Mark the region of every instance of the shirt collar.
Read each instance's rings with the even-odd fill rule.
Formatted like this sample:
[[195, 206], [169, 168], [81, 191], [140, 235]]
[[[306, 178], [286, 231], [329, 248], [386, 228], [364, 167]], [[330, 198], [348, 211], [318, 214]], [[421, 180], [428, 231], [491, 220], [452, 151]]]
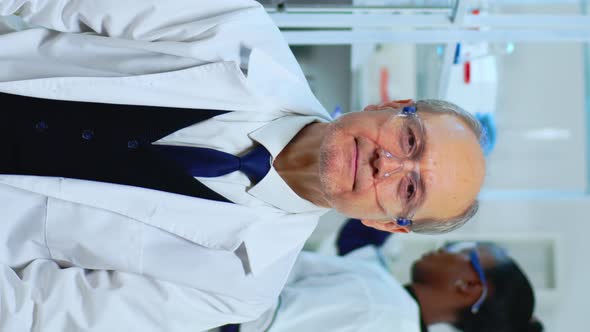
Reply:
[[416, 302], [418, 306], [420, 315], [420, 320], [421, 332], [428, 332], [428, 328], [425, 322], [422, 312], [421, 306], [415, 293], [411, 285], [405, 285], [404, 287], [405, 289], [409, 294]]
[[[272, 166], [270, 170], [264, 178], [251, 188], [247, 192], [251, 195], [265, 202], [289, 213], [300, 213], [327, 210], [327, 208], [319, 207], [307, 200], [302, 198], [296, 194], [280, 176]], [[284, 148], [301, 129], [312, 122], [326, 122], [330, 119], [325, 119], [315, 116], [298, 116], [285, 116], [277, 119], [249, 134], [249, 137], [264, 146], [271, 153], [271, 167], [274, 160]]]

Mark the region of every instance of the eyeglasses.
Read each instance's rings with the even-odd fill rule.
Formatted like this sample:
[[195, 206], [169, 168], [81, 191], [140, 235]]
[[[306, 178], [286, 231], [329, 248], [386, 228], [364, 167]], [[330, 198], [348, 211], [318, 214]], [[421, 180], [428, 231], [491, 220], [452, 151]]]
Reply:
[[[393, 115], [379, 127], [378, 143], [382, 145], [378, 152], [379, 158], [383, 158], [382, 165], [386, 165], [385, 169], [379, 171], [376, 187], [377, 198], [378, 202], [385, 212], [393, 218], [399, 226], [406, 226], [411, 227], [414, 214], [424, 195], [424, 186], [420, 177], [419, 161], [421, 157], [425, 142], [425, 133], [423, 123], [417, 113], [417, 105], [403, 107], [401, 111]], [[401, 177], [393, 177], [394, 174], [401, 174]]]
[[468, 250], [470, 262], [474, 269], [478, 275], [480, 282], [482, 286], [482, 293], [478, 300], [472, 305], [471, 310], [472, 314], [477, 314], [481, 306], [487, 297], [488, 291], [485, 274], [483, 269], [477, 248], [478, 248], [478, 244], [474, 242], [460, 242], [456, 243], [451, 243], [444, 246], [443, 249], [448, 252], [453, 253], [460, 253]]

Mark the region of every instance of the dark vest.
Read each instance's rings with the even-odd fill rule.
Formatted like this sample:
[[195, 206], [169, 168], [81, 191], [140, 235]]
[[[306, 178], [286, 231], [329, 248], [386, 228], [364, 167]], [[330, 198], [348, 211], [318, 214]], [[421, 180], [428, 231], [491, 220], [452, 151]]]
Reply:
[[196, 197], [221, 201], [227, 200], [204, 185], [187, 173], [174, 162], [159, 154], [150, 147], [152, 143], [176, 131], [225, 112], [221, 111], [145, 106], [137, 106], [52, 100], [0, 93], [1, 116], [0, 121], [0, 174], [31, 175], [61, 177], [97, 181], [141, 187]]

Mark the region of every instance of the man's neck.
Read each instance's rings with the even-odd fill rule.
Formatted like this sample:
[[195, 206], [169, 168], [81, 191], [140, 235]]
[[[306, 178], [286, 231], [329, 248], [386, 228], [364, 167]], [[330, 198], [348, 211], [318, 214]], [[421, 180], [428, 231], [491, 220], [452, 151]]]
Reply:
[[327, 207], [329, 206], [321, 190], [319, 173], [320, 157], [320, 149], [325, 130], [327, 124], [321, 123], [312, 123], [303, 128], [287, 145], [276, 158], [273, 165], [276, 170], [281, 177], [297, 195], [313, 203], [318, 206]]
[[422, 318], [427, 326], [439, 323], [452, 323], [455, 319], [454, 310], [448, 302], [441, 299], [435, 291], [424, 285], [416, 283], [412, 283], [407, 286], [413, 290], [416, 296], [419, 307], [420, 306]]

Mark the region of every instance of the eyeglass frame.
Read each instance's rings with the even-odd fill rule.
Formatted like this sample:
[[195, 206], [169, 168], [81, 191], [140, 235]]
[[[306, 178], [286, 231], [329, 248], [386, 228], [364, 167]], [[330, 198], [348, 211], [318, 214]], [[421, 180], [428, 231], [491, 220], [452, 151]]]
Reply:
[[[414, 103], [414, 105], [404, 106], [400, 112], [392, 116], [391, 118], [398, 117], [414, 117], [419, 124], [423, 132], [424, 132], [423, 128], [423, 124], [417, 113], [417, 107]], [[398, 226], [407, 227], [411, 229], [413, 224], [413, 220], [412, 219], [415, 212], [414, 212], [405, 217], [393, 217], [394, 221]]]

